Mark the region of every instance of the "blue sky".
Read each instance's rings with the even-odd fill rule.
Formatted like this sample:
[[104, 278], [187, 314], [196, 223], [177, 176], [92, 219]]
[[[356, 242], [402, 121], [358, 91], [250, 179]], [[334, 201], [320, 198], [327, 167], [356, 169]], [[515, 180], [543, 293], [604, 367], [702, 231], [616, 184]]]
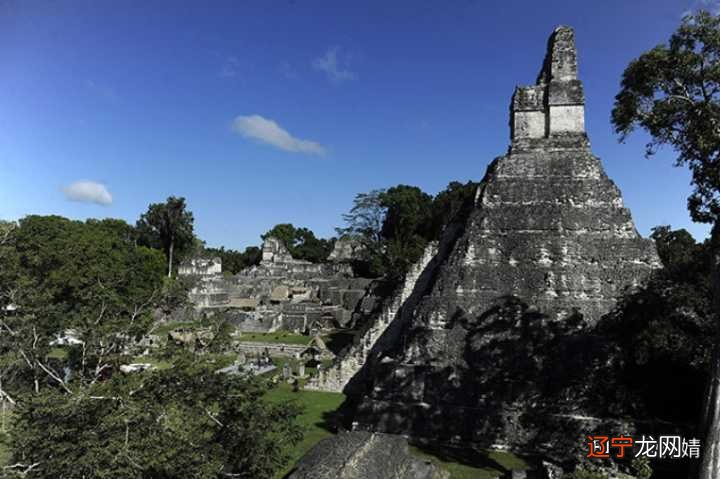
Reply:
[[210, 245], [237, 248], [260, 243], [259, 235], [277, 223], [288, 222], [313, 229], [319, 236], [330, 236], [358, 193], [401, 183], [415, 185], [434, 195], [453, 180], [481, 180], [489, 161], [505, 152], [509, 143], [508, 106], [515, 84], [532, 84], [540, 68], [548, 36], [557, 24], [568, 24], [576, 29], [580, 72], [587, 98], [586, 124], [593, 148], [622, 192], [639, 230], [645, 236], [658, 223], [687, 228], [699, 239], [707, 236], [707, 227], [691, 223], [686, 208], [690, 173], [672, 166], [674, 154], [666, 150], [650, 160], [643, 158], [646, 136], [638, 133], [620, 145], [608, 120], [624, 66], [642, 52], [667, 39], [685, 11], [715, 4], [701, 1], [472, 1], [468, 0], [388, 2], [250, 1], [241, 2], [79, 1], [0, 1], [0, 219], [16, 219], [28, 214], [58, 214], [73, 218], [118, 217], [133, 223], [149, 203], [163, 201], [168, 195], [185, 196], [194, 214], [197, 234]]

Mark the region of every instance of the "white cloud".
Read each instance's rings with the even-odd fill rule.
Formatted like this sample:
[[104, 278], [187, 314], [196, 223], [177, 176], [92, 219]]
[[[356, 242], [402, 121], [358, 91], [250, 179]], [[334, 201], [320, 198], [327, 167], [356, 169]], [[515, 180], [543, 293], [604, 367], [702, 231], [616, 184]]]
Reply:
[[113, 200], [112, 196], [103, 183], [82, 180], [84, 181], [77, 181], [67, 186], [62, 189], [67, 200], [88, 203], [93, 203], [101, 205], [107, 205], [111, 204]]
[[346, 54], [344, 62], [339, 57], [340, 48], [336, 46], [328, 49], [324, 56], [314, 59], [312, 63], [313, 68], [314, 68], [325, 73], [330, 81], [334, 83], [339, 83], [348, 80], [352, 80], [356, 78], [356, 74], [348, 69], [349, 64], [349, 60]]
[[317, 142], [299, 139], [294, 137], [274, 121], [263, 117], [259, 115], [251, 115], [249, 116], [240, 116], [236, 117], [233, 123], [233, 129], [244, 137], [254, 139], [286, 151], [300, 153], [313, 154], [323, 156], [326, 152], [325, 148]]

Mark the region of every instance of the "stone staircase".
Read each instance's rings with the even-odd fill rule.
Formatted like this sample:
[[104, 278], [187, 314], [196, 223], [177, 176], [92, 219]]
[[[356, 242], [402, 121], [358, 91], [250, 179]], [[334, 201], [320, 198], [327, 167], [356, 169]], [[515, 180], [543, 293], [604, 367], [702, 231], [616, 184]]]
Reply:
[[415, 289], [418, 280], [430, 262], [437, 255], [438, 245], [435, 241], [426, 247], [420, 260], [410, 268], [403, 281], [402, 286], [385, 304], [376, 318], [365, 328], [360, 330], [355, 336], [352, 344], [339, 354], [331, 366], [326, 370], [319, 371], [318, 375], [312, 377], [305, 387], [307, 389], [335, 392], [342, 392], [351, 379], [357, 374], [372, 356], [377, 359], [384, 349], [378, 343], [380, 339], [393, 322], [400, 319], [402, 308]]

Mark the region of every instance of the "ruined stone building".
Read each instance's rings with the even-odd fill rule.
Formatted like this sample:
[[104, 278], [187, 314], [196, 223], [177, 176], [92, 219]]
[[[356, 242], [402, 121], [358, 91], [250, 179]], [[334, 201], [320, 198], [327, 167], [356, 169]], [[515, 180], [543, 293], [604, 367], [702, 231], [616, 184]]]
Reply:
[[270, 332], [281, 330], [304, 332], [347, 325], [352, 322], [354, 313], [359, 313], [360, 302], [366, 294], [371, 280], [360, 278], [354, 278], [343, 251], [336, 253], [336, 260], [325, 263], [314, 263], [293, 258], [283, 243], [277, 238], [269, 237], [263, 242], [262, 259], [259, 265], [244, 270], [237, 275], [227, 276], [221, 273], [219, 259], [208, 260], [196, 259], [189, 262], [181, 268], [180, 274], [192, 276], [196, 283], [188, 295], [198, 312], [209, 314], [224, 314], [237, 326], [238, 330], [248, 332]]
[[332, 390], [344, 389], [356, 396], [358, 427], [443, 440], [521, 447], [534, 443], [554, 443], [549, 434], [580, 430], [579, 421], [603, 419], [589, 418], [584, 402], [576, 398], [575, 391], [587, 391], [589, 377], [581, 377], [582, 355], [569, 355], [582, 347], [551, 331], [570, 331], [590, 327], [612, 309], [621, 294], [642, 282], [660, 263], [652, 241], [640, 237], [617, 187], [607, 176], [599, 158], [593, 155], [584, 126], [584, 94], [578, 71], [573, 29], [559, 26], [551, 36], [536, 85], [515, 88], [510, 107], [511, 143], [508, 152], [491, 163], [477, 191], [474, 208], [462, 222], [447, 228], [439, 245], [433, 245], [380, 316], [356, 338], [355, 344], [321, 377], [315, 378], [309, 387]]
[[222, 273], [222, 263], [221, 258], [217, 257], [211, 259], [203, 258], [194, 258], [180, 264], [178, 271], [178, 274], [182, 276], [205, 276], [218, 275]]

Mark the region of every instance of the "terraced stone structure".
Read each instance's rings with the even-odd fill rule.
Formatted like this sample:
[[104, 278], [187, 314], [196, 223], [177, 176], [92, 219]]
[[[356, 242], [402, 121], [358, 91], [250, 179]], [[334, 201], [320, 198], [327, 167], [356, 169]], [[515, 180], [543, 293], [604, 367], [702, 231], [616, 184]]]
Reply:
[[599, 159], [592, 154], [584, 127], [584, 99], [582, 85], [578, 78], [573, 29], [559, 26], [550, 38], [548, 51], [536, 85], [516, 88], [512, 103], [512, 142], [509, 153], [493, 161], [478, 193], [477, 206], [433, 295], [433, 322], [444, 323], [441, 304], [449, 302], [470, 314], [479, 314], [486, 310], [499, 295], [515, 295], [547, 314], [561, 319], [577, 311], [588, 321], [594, 321], [609, 311], [624, 288], [635, 285], [659, 262], [653, 244], [639, 236], [618, 189], [605, 173]]
[[573, 29], [559, 26], [550, 37], [546, 57], [535, 85], [516, 89], [511, 102], [511, 145], [507, 154], [493, 160], [478, 190], [474, 208], [460, 228], [447, 230], [433, 263], [434, 274], [422, 296], [403, 316], [411, 315], [398, 338], [372, 366], [357, 417], [362, 428], [449, 440], [464, 440], [491, 445], [522, 446], [533, 442], [554, 441], [546, 435], [579, 430], [576, 423], [587, 413], [586, 404], [559, 386], [572, 383], [576, 390], [583, 390], [591, 378], [575, 377], [583, 364], [583, 347], [570, 332], [591, 326], [614, 306], [619, 295], [642, 282], [660, 263], [652, 242], [639, 236], [616, 185], [608, 178], [599, 159], [592, 154], [584, 126], [584, 99], [582, 85], [577, 76], [577, 60]]
[[222, 314], [242, 332], [273, 332], [279, 330], [295, 331], [299, 333], [338, 326], [346, 327], [364, 313], [359, 304], [368, 293], [368, 288], [372, 280], [352, 277], [352, 268], [341, 259], [324, 263], [316, 263], [295, 259], [279, 239], [268, 237], [263, 244], [262, 262], [233, 275], [222, 275], [220, 259], [194, 259], [181, 268], [180, 274], [192, 277], [196, 282], [188, 297], [195, 307], [195, 314]]

